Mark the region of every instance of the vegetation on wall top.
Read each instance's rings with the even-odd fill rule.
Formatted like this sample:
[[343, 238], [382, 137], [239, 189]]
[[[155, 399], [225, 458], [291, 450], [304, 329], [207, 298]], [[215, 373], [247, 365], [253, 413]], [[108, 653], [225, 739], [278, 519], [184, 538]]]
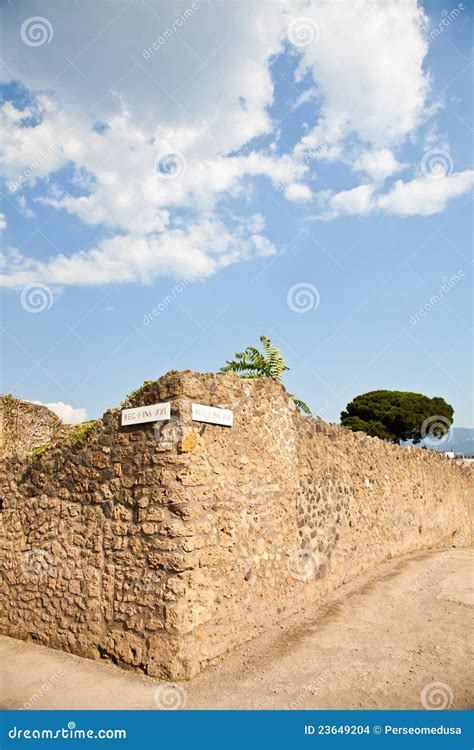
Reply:
[[[234, 355], [235, 359], [227, 361], [226, 365], [221, 368], [220, 372], [226, 372], [230, 371], [234, 372], [243, 378], [249, 378], [253, 379], [267, 377], [281, 383], [282, 376], [284, 372], [290, 369], [286, 364], [283, 356], [280, 350], [272, 344], [269, 338], [262, 335], [260, 338], [264, 351], [263, 353], [255, 347], [250, 346], [243, 351]], [[311, 412], [307, 404], [294, 396], [293, 394], [289, 394], [300, 411], [305, 414], [311, 415]]]
[[147, 386], [151, 385], [151, 384], [156, 381], [150, 380], [145, 380], [142, 385], [137, 388], [128, 394], [125, 398], [121, 403], [122, 406], [128, 402], [130, 400], [134, 398], [142, 392]]

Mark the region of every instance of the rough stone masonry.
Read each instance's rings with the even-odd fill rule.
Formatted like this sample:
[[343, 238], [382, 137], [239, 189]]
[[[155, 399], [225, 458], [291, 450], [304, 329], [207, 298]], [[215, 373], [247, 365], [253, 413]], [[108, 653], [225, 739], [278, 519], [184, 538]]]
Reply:
[[[170, 421], [120, 427], [120, 409], [110, 410], [84, 433], [73, 429], [58, 437], [56, 433], [44, 451], [13, 453], [11, 431], [0, 462], [2, 576], [1, 580], [1, 632], [92, 658], [103, 657], [165, 679], [189, 679], [240, 643], [291, 614], [312, 605], [336, 587], [393, 556], [424, 549], [469, 545], [470, 539], [469, 493], [472, 485], [470, 468], [455, 465], [443, 456], [416, 448], [404, 448], [299, 415], [283, 387], [270, 380], [243, 380], [232, 374], [201, 374], [173, 371], [140, 391], [124, 405], [130, 407], [171, 402]], [[192, 402], [233, 409], [233, 427], [199, 423], [191, 419]]]

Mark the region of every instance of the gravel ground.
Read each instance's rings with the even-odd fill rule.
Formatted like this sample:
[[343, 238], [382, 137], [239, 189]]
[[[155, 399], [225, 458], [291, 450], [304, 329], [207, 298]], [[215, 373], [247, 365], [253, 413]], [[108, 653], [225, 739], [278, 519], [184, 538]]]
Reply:
[[287, 620], [283, 625], [271, 626], [267, 633], [235, 651], [223, 661], [191, 681], [176, 687], [164, 686], [160, 681], [98, 661], [92, 661], [36, 645], [0, 636], [1, 677], [0, 682], [0, 703], [3, 708], [68, 709], [155, 709], [167, 704], [192, 709], [422, 709], [423, 703], [459, 709], [474, 707], [472, 653], [473, 613], [473, 559], [471, 550], [451, 549], [390, 560], [371, 573], [343, 586], [322, 604]]

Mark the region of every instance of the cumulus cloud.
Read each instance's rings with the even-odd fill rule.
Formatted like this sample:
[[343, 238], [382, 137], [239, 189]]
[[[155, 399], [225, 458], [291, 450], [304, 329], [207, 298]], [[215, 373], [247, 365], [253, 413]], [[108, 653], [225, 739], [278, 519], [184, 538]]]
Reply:
[[82, 408], [76, 408], [68, 404], [61, 402], [44, 403], [40, 401], [30, 401], [34, 404], [45, 406], [54, 413], [66, 424], [77, 424], [86, 420], [86, 410]]
[[342, 191], [331, 197], [330, 202], [330, 212], [329, 217], [333, 217], [342, 214], [360, 214], [364, 215], [369, 213], [373, 208], [372, 196], [375, 187], [371, 185], [361, 185], [350, 190]]
[[399, 163], [390, 149], [385, 148], [383, 149], [376, 149], [362, 153], [353, 163], [353, 169], [365, 172], [371, 178], [376, 181], [383, 180], [401, 170], [405, 166]]
[[203, 278], [232, 263], [260, 255], [267, 256], [275, 253], [276, 249], [267, 237], [252, 232], [256, 222], [253, 217], [248, 227], [243, 221], [230, 229], [213, 217], [203, 217], [200, 221], [182, 228], [173, 228], [164, 233], [150, 236], [121, 235], [101, 240], [94, 248], [68, 256], [58, 255], [47, 261], [33, 261], [17, 253], [10, 258], [10, 273], [0, 278], [6, 286], [17, 288], [29, 283], [34, 279], [42, 282], [61, 285], [98, 285], [113, 282], [133, 282], [150, 283], [158, 275], [185, 275], [191, 273]]
[[419, 177], [406, 182], [400, 180], [396, 181], [393, 187], [385, 194], [377, 192], [377, 184], [365, 184], [352, 189], [333, 194], [329, 190], [319, 194], [319, 199], [323, 206], [323, 212], [318, 218], [324, 219], [333, 218], [344, 214], [365, 215], [380, 209], [394, 215], [403, 216], [412, 216], [417, 215], [426, 216], [441, 212], [445, 209], [448, 201], [465, 193], [474, 185], [474, 169], [437, 177], [429, 176]]
[[417, 125], [422, 116], [429, 89], [429, 79], [421, 68], [428, 46], [422, 37], [427, 21], [423, 10], [415, 0], [393, 2], [321, 3], [308, 13], [319, 27], [318, 44], [309, 44], [303, 48], [299, 69], [301, 78], [310, 72], [322, 100], [322, 117], [302, 141], [302, 147], [314, 146], [326, 137], [334, 144], [354, 134], [376, 148], [385, 148], [401, 142]]
[[377, 205], [390, 213], [403, 216], [418, 215], [427, 216], [444, 210], [449, 199], [462, 195], [474, 185], [474, 170], [465, 170], [465, 171], [435, 178], [431, 177], [420, 177], [407, 182], [398, 179], [391, 192], [378, 198]]
[[298, 183], [295, 182], [290, 184], [284, 189], [284, 194], [287, 200], [294, 201], [299, 201], [303, 202], [308, 201], [312, 198], [312, 193], [310, 189], [306, 184]]
[[[384, 196], [377, 198], [376, 184], [402, 169], [396, 151], [428, 113], [429, 78], [423, 70], [425, 14], [415, 1], [308, 4], [305, 0], [297, 0], [290, 6], [281, 2], [201, 5], [157, 51], [151, 45], [175, 17], [176, 5], [162, 0], [159, 21], [146, 3], [120, 7], [113, 3], [56, 8], [54, 44], [41, 46], [41, 66], [36, 49], [21, 43], [15, 9], [5, 12], [5, 55], [10, 61], [1, 74], [8, 81], [17, 74], [32, 91], [45, 91], [21, 109], [7, 100], [0, 106], [0, 164], [9, 192], [17, 195], [20, 211], [32, 218], [31, 197], [27, 203], [22, 191], [34, 188], [34, 201], [77, 217], [83, 224], [103, 229], [103, 238], [87, 249], [70, 254], [66, 246], [52, 258], [31, 259], [14, 250], [4, 254], [2, 284], [14, 287], [36, 280], [53, 284], [100, 284], [114, 282], [151, 282], [158, 275], [195, 273], [203, 278], [229, 264], [276, 252], [261, 215], [235, 216], [223, 207], [228, 199], [244, 195], [255, 178], [264, 177], [270, 187], [279, 187], [287, 201], [305, 203], [314, 199], [326, 206], [324, 219], [346, 214], [366, 215], [378, 207], [406, 216], [410, 196], [418, 192], [416, 184], [399, 182]], [[270, 63], [278, 55], [295, 56], [297, 80], [306, 87], [296, 104], [311, 104], [313, 116], [308, 118], [305, 135], [293, 147], [281, 142], [278, 125], [270, 114], [275, 95]], [[317, 160], [336, 160], [365, 176], [361, 185], [314, 196], [306, 180]], [[449, 197], [462, 193], [468, 182], [460, 177], [447, 187], [428, 185], [426, 198], [413, 200], [423, 214], [442, 209]], [[291, 43], [288, 24], [301, 16], [313, 16], [318, 28], [317, 42], [302, 47]], [[39, 7], [37, 0], [25, 0], [33, 16]]]

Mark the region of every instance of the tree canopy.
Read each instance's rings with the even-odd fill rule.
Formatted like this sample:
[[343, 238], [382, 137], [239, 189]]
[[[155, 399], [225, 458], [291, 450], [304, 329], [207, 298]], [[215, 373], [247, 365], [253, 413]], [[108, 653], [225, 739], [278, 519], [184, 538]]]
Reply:
[[350, 402], [341, 414], [341, 424], [354, 431], [365, 431], [368, 435], [395, 442], [411, 440], [416, 444], [427, 436], [431, 438], [440, 438], [447, 433], [451, 425], [454, 411], [453, 407], [440, 397], [431, 398], [419, 393], [382, 390], [378, 390], [359, 395]]

